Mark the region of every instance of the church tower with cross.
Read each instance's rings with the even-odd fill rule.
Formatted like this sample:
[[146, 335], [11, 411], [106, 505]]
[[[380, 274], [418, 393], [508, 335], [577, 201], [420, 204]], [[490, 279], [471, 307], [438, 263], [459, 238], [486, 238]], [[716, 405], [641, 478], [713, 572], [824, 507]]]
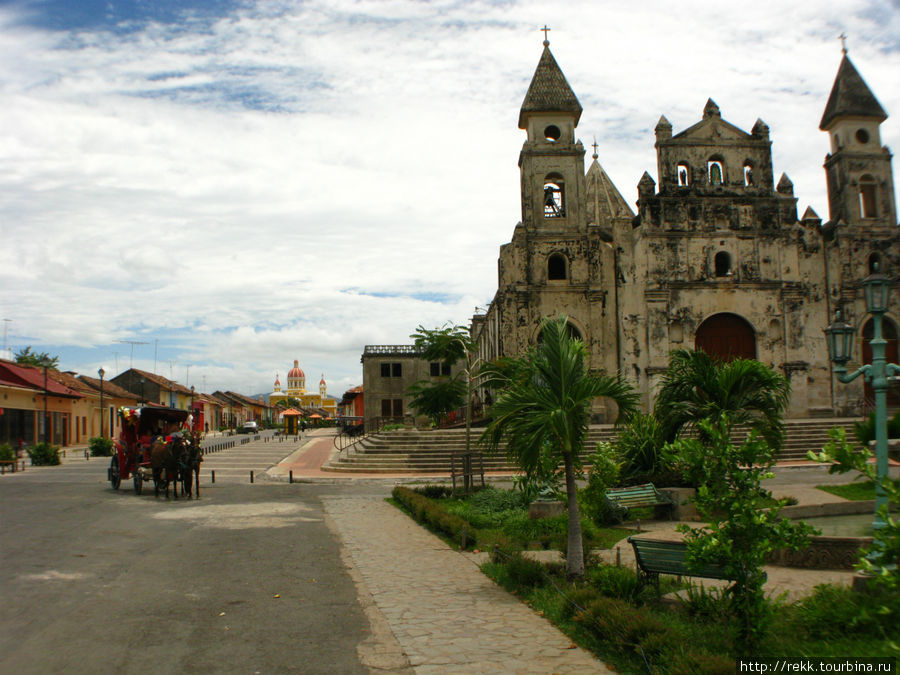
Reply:
[[[543, 50], [520, 109], [518, 126], [526, 135], [519, 157], [522, 214], [509, 243], [500, 246], [497, 291], [486, 312], [472, 318], [472, 331], [484, 360], [521, 354], [539, 341], [541, 318], [567, 315], [571, 333], [586, 344], [591, 369], [624, 375], [643, 396], [644, 410], [652, 410], [654, 393], [673, 349], [701, 349], [717, 358], [754, 358], [788, 377], [792, 390], [789, 417], [811, 417], [853, 413], [851, 402], [864, 400], [863, 386], [834, 388], [823, 331], [837, 305], [849, 305], [860, 331], [858, 363], [866, 360], [866, 325], [859, 281], [876, 268], [900, 278], [900, 251], [890, 153], [880, 145], [880, 126], [888, 117], [845, 53], [820, 125], [832, 141], [826, 163], [830, 219], [825, 223], [810, 206], [800, 214], [791, 179], [774, 168], [769, 125], [757, 118], [748, 132], [728, 121], [712, 98], [704, 103], [700, 120], [678, 131], [664, 115], [655, 124], [656, 177], [646, 171], [638, 182], [634, 212], [600, 165], [596, 140], [591, 163], [585, 173], [583, 145], [576, 134], [583, 108], [550, 50], [545, 28]], [[612, 421], [616, 411], [597, 406], [593, 411], [594, 421]], [[891, 312], [885, 320], [892, 325], [895, 363], [898, 333]]]
[[[539, 322], [543, 316], [567, 315], [570, 332], [584, 341], [588, 348], [591, 369], [616, 370], [617, 315], [615, 299], [616, 253], [611, 245], [614, 230], [627, 230], [634, 215], [599, 164], [595, 151], [589, 170], [585, 173], [585, 148], [575, 133], [583, 109], [552, 53], [545, 36], [543, 50], [520, 109], [518, 125], [526, 134], [519, 156], [521, 195], [521, 220], [515, 227], [511, 241], [501, 248], [498, 267], [498, 290], [484, 324], [485, 346], [483, 357], [520, 353], [539, 340]], [[596, 414], [603, 417], [607, 412], [599, 409]]]

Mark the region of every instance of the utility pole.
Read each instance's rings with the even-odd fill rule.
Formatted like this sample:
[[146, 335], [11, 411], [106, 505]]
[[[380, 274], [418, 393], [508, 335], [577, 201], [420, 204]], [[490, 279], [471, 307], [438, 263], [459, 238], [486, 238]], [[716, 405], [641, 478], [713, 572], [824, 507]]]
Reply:
[[8, 324], [13, 320], [8, 318], [3, 318], [4, 326], [3, 352], [3, 358], [12, 360], [11, 355], [8, 351], [7, 337], [8, 333]]

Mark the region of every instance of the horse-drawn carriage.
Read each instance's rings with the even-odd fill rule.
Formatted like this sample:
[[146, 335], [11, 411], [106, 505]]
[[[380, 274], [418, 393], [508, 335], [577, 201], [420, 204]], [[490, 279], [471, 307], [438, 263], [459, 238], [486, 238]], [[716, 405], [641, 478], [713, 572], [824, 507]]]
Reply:
[[172, 408], [140, 407], [136, 408], [124, 407], [119, 410], [122, 423], [122, 430], [117, 441], [108, 474], [108, 478], [114, 491], [118, 489], [122, 481], [132, 478], [135, 494], [140, 495], [145, 481], [153, 480], [156, 494], [164, 489], [167, 497], [170, 482], [177, 499], [178, 483], [182, 484], [182, 492], [189, 497], [194, 492], [193, 485], [196, 481], [196, 494], [199, 499], [199, 469], [202, 458], [199, 432], [190, 429], [190, 412]]

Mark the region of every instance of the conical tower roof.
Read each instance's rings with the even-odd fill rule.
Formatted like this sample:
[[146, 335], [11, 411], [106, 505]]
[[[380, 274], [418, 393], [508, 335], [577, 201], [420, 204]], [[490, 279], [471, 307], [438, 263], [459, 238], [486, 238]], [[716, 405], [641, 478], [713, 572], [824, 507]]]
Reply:
[[880, 123], [887, 118], [887, 114], [864, 81], [846, 54], [843, 55], [820, 125], [820, 130], [826, 130], [834, 119], [840, 116], [849, 115], [876, 118]]
[[630, 220], [635, 215], [611, 180], [597, 160], [595, 156], [586, 176], [586, 187], [587, 207], [589, 218], [597, 225], [610, 225], [615, 218], [625, 217]]
[[525, 119], [528, 113], [553, 112], [565, 112], [574, 114], [576, 126], [582, 112], [582, 107], [549, 49], [549, 43], [545, 41], [542, 55], [527, 92], [521, 108], [518, 125], [521, 130], [526, 128]]

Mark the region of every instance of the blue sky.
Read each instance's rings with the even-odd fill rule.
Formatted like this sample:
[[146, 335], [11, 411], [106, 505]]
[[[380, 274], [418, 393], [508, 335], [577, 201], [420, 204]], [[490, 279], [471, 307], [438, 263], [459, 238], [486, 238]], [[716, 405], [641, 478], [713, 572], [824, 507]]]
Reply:
[[802, 212], [808, 205], [827, 218], [823, 163], [829, 144], [817, 126], [841, 56], [838, 34], [847, 33], [850, 56], [889, 114], [881, 142], [895, 149], [900, 143], [900, 5], [888, 0], [716, 3], [651, 1], [639, 4], [577, 0], [564, 3], [457, 0], [162, 1], [24, 0], [0, 2], [0, 308], [9, 350], [28, 346], [60, 356], [62, 368], [93, 375], [101, 364], [112, 374], [128, 367], [134, 340], [134, 365], [206, 390], [268, 391], [297, 358], [310, 378], [323, 373], [334, 396], [361, 382], [359, 358], [364, 345], [405, 343], [419, 324], [463, 323], [495, 293], [497, 253], [520, 217], [517, 158], [524, 136], [516, 127], [518, 111], [541, 52], [541, 25], [550, 25], [551, 48], [585, 109], [577, 132], [588, 147], [596, 137], [600, 162], [631, 205], [644, 170], [656, 177], [653, 126], [664, 113], [678, 132], [699, 120], [707, 97], [716, 100], [725, 119], [747, 130], [761, 117], [771, 128], [776, 175], [789, 174]]

